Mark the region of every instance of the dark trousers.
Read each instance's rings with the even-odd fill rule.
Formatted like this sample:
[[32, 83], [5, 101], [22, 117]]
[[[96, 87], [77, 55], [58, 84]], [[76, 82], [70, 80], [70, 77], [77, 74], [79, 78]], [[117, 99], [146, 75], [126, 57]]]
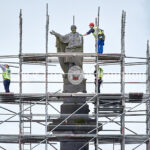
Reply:
[[103, 52], [104, 40], [100, 39], [98, 39], [98, 52], [99, 54], [103, 54]]
[[98, 81], [98, 93], [100, 93], [100, 88], [102, 81], [100, 78]]
[[8, 79], [6, 79], [3, 81], [5, 92], [9, 93], [10, 92], [9, 88], [10, 84], [10, 80]]
[[[98, 79], [98, 93], [100, 93], [100, 88], [102, 81], [102, 79]], [[96, 87], [96, 82], [95, 85]]]

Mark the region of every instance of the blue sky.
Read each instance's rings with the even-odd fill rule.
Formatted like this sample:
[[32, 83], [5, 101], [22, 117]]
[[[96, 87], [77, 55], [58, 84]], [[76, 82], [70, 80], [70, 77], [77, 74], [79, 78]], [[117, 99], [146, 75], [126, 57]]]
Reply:
[[[19, 10], [22, 9], [23, 13], [23, 52], [29, 52], [36, 53], [45, 52], [45, 24], [46, 20], [45, 16], [46, 10], [45, 10], [47, 2], [49, 4], [50, 26], [50, 30], [54, 30], [62, 34], [66, 34], [70, 32], [70, 26], [72, 25], [73, 15], [75, 15], [75, 23], [78, 29], [76, 30], [80, 33], [86, 33], [89, 29], [88, 24], [94, 21], [97, 14], [97, 9], [99, 5], [101, 9], [100, 16], [100, 27], [105, 30], [106, 40], [104, 49], [104, 53], [120, 53], [121, 17], [122, 10], [125, 10], [127, 14], [126, 27], [126, 56], [140, 56], [145, 57], [146, 51], [146, 43], [148, 39], [150, 39], [150, 0], [81, 0], [0, 0], [0, 49], [1, 55], [14, 54], [18, 54], [19, 50]], [[84, 37], [84, 52], [95, 52], [95, 41], [92, 35]], [[23, 88], [24, 92], [44, 92], [44, 85], [38, 84], [36, 86], [32, 84], [29, 85], [25, 84]], [[24, 72], [44, 72], [44, 67], [25, 66], [23, 69]], [[136, 84], [131, 86], [126, 86], [126, 92], [133, 91], [145, 91], [145, 85], [139, 85], [138, 88]], [[102, 92], [119, 92], [119, 86], [104, 85], [103, 86]], [[55, 37], [49, 34], [49, 52], [56, 52], [55, 41]], [[141, 66], [140, 67], [130, 68], [126, 68], [126, 72], [145, 72], [145, 67]], [[113, 66], [104, 67], [104, 72], [119, 72], [121, 68]], [[57, 84], [55, 85], [49, 84], [49, 91], [53, 92], [59, 89], [61, 87]], [[62, 72], [58, 64], [56, 67], [49, 67], [49, 72]], [[94, 69], [93, 65], [87, 66], [86, 64], [84, 67], [84, 72], [88, 72], [92, 73]], [[18, 84], [11, 84], [11, 92], [18, 92]], [[141, 78], [137, 77], [127, 77], [127, 80], [133, 80], [142, 81], [146, 78], [142, 77]], [[103, 78], [107, 81], [117, 80], [120, 78], [116, 76], [107, 77]], [[33, 80], [43, 80], [43, 77], [27, 77], [24, 79]], [[87, 88], [88, 92], [94, 92], [94, 85], [88, 85]], [[6, 129], [13, 132], [12, 130], [9, 126], [4, 126], [0, 130], [1, 131]], [[94, 76], [88, 78], [88, 81], [94, 81]], [[12, 75], [12, 80], [18, 80], [18, 78]], [[18, 72], [18, 69], [12, 69], [12, 72]], [[49, 80], [57, 78], [50, 76]], [[62, 80], [61, 75], [56, 79]], [[0, 86], [0, 90], [3, 91], [3, 86]], [[6, 147], [10, 150], [11, 147], [4, 145]], [[15, 131], [18, 129], [14, 128], [13, 130]], [[14, 106], [14, 111], [16, 108]], [[39, 109], [37, 107], [37, 112]], [[41, 127], [36, 127], [39, 129]], [[93, 67], [93, 70], [90, 68]], [[142, 130], [142, 127], [139, 128]]]

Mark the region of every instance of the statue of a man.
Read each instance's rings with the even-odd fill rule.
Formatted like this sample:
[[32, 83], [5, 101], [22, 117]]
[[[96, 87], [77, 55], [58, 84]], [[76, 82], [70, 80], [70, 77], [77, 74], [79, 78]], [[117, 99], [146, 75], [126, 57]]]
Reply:
[[[74, 24], [73, 26], [72, 24], [71, 29], [72, 32], [68, 34], [64, 35], [62, 35], [54, 31], [49, 32], [56, 37], [56, 42], [57, 52], [75, 53], [80, 52], [80, 53], [83, 52], [83, 39], [78, 32], [76, 32], [77, 27]], [[80, 67], [82, 70], [82, 66], [83, 58], [82, 56], [70, 56], [72, 57], [68, 56], [70, 57], [60, 57], [59, 60], [61, 66], [64, 72], [64, 73], [68, 73], [69, 68], [75, 65]]]

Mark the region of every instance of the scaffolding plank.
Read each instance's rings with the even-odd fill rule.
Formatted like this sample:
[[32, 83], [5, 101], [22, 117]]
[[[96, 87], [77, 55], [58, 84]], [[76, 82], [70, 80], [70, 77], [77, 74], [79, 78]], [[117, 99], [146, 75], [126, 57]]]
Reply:
[[[46, 58], [45, 60], [45, 57], [39, 56], [40, 57], [26, 56], [28, 57], [23, 57], [23, 62], [25, 63], [29, 62], [27, 63], [40, 63], [45, 62]], [[87, 58], [89, 57], [84, 57], [83, 59], [83, 63], [87, 64], [91, 64], [96, 62], [96, 58], [95, 57]], [[118, 63], [121, 61], [119, 59], [117, 60], [101, 59], [99, 59], [99, 63], [103, 64], [104, 62], [104, 64], [111, 63]], [[48, 63], [59, 63], [59, 59], [55, 57], [49, 57], [48, 59]]]
[[[16, 103], [19, 102], [20, 98], [23, 98], [22, 99], [22, 102], [37, 101], [37, 102], [44, 98], [45, 98], [45, 93], [29, 93], [21, 94], [21, 96], [17, 93], [12, 93], [8, 94], [4, 93], [0, 93], [0, 102], [6, 103], [8, 102], [12, 102]], [[87, 102], [90, 98], [91, 98], [95, 96], [95, 93], [49, 93], [49, 101], [56, 102], [60, 102], [65, 101], [66, 96], [67, 97], [71, 97], [74, 98], [76, 97], [81, 98], [85, 97]], [[118, 93], [113, 94], [109, 94], [105, 93], [107, 94], [98, 94], [99, 99], [101, 103], [110, 102], [114, 102], [118, 103], [121, 99], [122, 98], [121, 94], [116, 94]], [[143, 95], [142, 99], [136, 99], [131, 101], [130, 99], [130, 95], [129, 94], [125, 94], [126, 103], [137, 103], [142, 102], [140, 101], [146, 99], [150, 96], [147, 94], [143, 94]], [[93, 102], [92, 100], [91, 102]], [[44, 100], [43, 101], [44, 103]]]
[[[67, 52], [65, 53], [48, 53], [48, 57], [90, 57], [88, 58], [96, 57], [97, 55], [96, 53], [80, 53], [70, 52], [72, 53]], [[46, 59], [46, 54], [44, 53], [25, 53], [21, 55], [23, 56], [22, 57], [24, 62], [33, 61], [33, 62], [36, 61], [34, 62], [41, 61], [45, 61]], [[106, 54], [99, 54], [98, 57], [98, 59], [102, 61], [104, 60], [107, 61], [105, 60], [117, 61], [121, 60], [121, 54], [117, 53], [110, 53]], [[91, 61], [90, 59], [86, 59], [87, 62], [88, 60]]]
[[[65, 136], [65, 140], [69, 140], [73, 139], [80, 140], [85, 140], [85, 141], [89, 140], [93, 137], [95, 137], [95, 134], [55, 134], [51, 135], [47, 135], [48, 141], [53, 141], [58, 142], [63, 140]], [[101, 144], [105, 144], [120, 143], [121, 139], [122, 139], [122, 135], [120, 134], [109, 134], [105, 135], [101, 134], [98, 138], [99, 138], [99, 143]], [[140, 134], [138, 135], [125, 135], [125, 140], [126, 144], [140, 144], [144, 141], [149, 138], [147, 135]], [[38, 143], [42, 141], [46, 138], [46, 135], [22, 135], [22, 142], [26, 143], [30, 143], [30, 142], [34, 143]], [[20, 136], [16, 134], [2, 134], [0, 137], [0, 143], [18, 143], [19, 138]]]

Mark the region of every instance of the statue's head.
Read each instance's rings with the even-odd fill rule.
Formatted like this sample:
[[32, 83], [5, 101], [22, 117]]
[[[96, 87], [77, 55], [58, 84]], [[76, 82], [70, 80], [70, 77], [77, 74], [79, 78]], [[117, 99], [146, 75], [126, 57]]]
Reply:
[[71, 28], [72, 33], [76, 33], [76, 29], [78, 28], [74, 25], [72, 25]]

